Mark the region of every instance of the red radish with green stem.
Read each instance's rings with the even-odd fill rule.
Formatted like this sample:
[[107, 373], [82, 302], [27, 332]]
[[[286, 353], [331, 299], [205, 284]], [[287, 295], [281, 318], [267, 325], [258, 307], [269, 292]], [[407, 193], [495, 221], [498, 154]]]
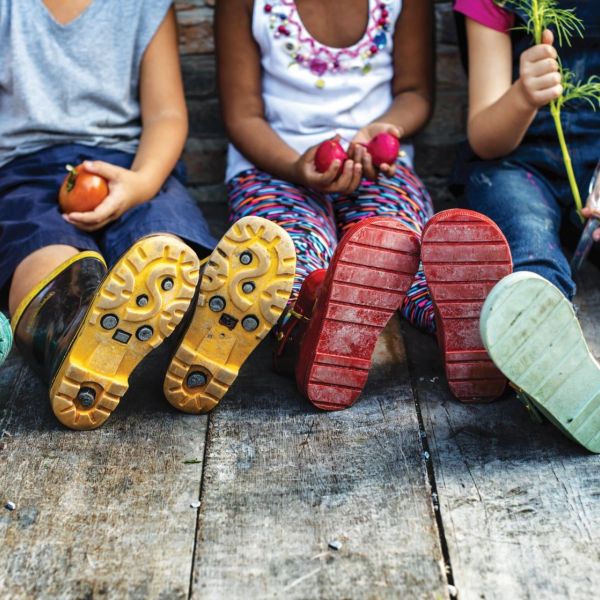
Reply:
[[332, 163], [336, 160], [340, 161], [340, 165], [336, 177], [336, 179], [342, 174], [345, 161], [349, 158], [346, 152], [339, 143], [338, 137], [322, 142], [317, 149], [315, 156], [315, 165], [318, 172], [323, 173], [328, 171]]
[[375, 167], [379, 167], [383, 164], [392, 165], [395, 163], [399, 153], [400, 147], [400, 143], [397, 137], [389, 133], [380, 133], [372, 138], [367, 146], [367, 150], [372, 157], [372, 161]]

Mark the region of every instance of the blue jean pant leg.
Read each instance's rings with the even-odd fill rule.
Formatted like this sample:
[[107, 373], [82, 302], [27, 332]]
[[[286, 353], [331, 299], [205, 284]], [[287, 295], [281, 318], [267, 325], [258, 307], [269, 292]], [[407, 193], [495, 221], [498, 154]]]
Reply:
[[183, 239], [196, 251], [201, 258], [207, 255], [217, 243], [211, 234], [207, 223], [202, 212], [185, 187], [177, 178], [171, 176], [152, 200], [132, 208], [105, 229], [101, 238], [101, 248], [106, 261], [111, 267], [125, 251], [140, 238], [155, 234], [166, 233], [173, 234]]
[[99, 250], [94, 236], [80, 230], [63, 220], [57, 201], [58, 191], [65, 174], [63, 161], [59, 167], [47, 159], [41, 152], [11, 162], [0, 169], [0, 290], [6, 286], [18, 265], [28, 256], [39, 249], [56, 244], [71, 246], [81, 250]]
[[575, 291], [575, 284], [572, 278], [568, 261], [561, 248], [559, 233], [563, 209], [557, 201], [551, 187], [543, 177], [520, 166], [506, 161], [484, 163], [476, 163], [471, 165], [465, 194], [468, 207], [486, 215], [496, 222], [506, 237], [510, 247], [515, 271], [531, 271], [545, 278], [558, 287], [569, 300], [573, 298]]
[[19, 263], [34, 251], [52, 244], [70, 245], [80, 250], [101, 250], [110, 266], [139, 238], [156, 233], [171, 233], [185, 239], [201, 255], [208, 253], [216, 244], [202, 213], [183, 185], [184, 174], [180, 162], [155, 199], [131, 210], [101, 231], [90, 234], [76, 228], [63, 219], [57, 203], [58, 190], [65, 176], [65, 164], [78, 164], [86, 159], [101, 160], [126, 168], [131, 166], [134, 155], [109, 149], [72, 144], [67, 144], [48, 148], [15, 160], [0, 169], [0, 289], [6, 285]]

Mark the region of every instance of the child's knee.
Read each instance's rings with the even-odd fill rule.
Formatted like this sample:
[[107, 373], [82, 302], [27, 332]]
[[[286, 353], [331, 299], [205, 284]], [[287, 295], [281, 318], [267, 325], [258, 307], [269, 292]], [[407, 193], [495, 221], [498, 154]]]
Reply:
[[52, 274], [58, 267], [80, 253], [80, 249], [70, 246], [57, 244], [43, 247], [33, 252], [24, 258], [15, 269], [10, 286], [9, 295], [9, 311], [12, 316], [21, 302], [33, 288]]

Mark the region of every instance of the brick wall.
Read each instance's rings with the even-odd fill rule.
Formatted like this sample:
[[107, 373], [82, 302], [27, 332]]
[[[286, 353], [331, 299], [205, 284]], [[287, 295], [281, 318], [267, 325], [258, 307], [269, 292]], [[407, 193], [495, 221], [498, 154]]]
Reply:
[[[216, 86], [214, 49], [212, 24], [215, 0], [182, 0], [176, 2], [180, 31], [180, 46], [182, 57], [182, 66], [190, 115], [190, 135], [186, 146], [185, 155], [192, 191], [200, 202], [224, 201], [222, 181], [224, 174], [226, 143], [224, 131], [220, 118]], [[417, 139], [417, 170], [429, 187], [437, 205], [441, 208], [448, 197], [446, 181], [453, 159], [457, 142], [464, 138], [464, 125], [466, 117], [466, 85], [458, 54], [451, 4], [448, 0], [436, 0], [437, 62], [436, 108], [432, 121]]]

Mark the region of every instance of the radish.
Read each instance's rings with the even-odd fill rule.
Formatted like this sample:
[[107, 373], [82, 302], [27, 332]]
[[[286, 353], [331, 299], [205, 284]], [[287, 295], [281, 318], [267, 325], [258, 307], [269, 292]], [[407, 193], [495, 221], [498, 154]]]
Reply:
[[320, 144], [315, 155], [315, 165], [318, 172], [323, 173], [327, 172], [334, 160], [339, 160], [340, 164], [336, 178], [340, 176], [343, 170], [344, 164], [348, 157], [346, 152], [335, 138], [330, 140], [327, 140]]
[[394, 164], [398, 156], [400, 145], [398, 138], [391, 134], [387, 133], [380, 133], [371, 139], [371, 140], [367, 146], [367, 149], [372, 158], [372, 161], [375, 167], [379, 167], [383, 163], [390, 165]]

